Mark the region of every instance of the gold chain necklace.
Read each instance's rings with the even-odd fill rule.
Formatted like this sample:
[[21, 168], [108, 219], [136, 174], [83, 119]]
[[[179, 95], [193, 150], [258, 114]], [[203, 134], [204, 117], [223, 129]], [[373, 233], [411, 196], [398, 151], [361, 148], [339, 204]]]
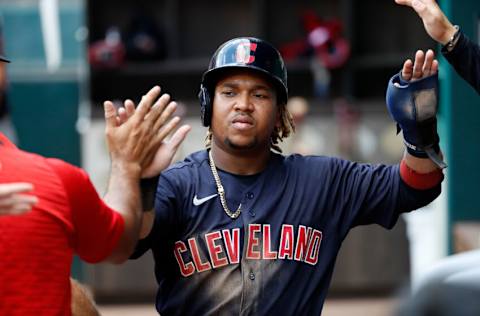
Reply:
[[216, 169], [216, 168], [212, 155], [211, 150], [209, 150], [209, 157], [210, 165], [213, 176], [216, 183], [218, 194], [219, 194], [221, 203], [223, 208], [225, 212], [230, 218], [235, 219], [240, 215], [241, 211], [241, 202], [240, 204], [235, 212], [230, 211], [226, 202], [225, 193], [225, 191], [221, 183], [221, 181]]

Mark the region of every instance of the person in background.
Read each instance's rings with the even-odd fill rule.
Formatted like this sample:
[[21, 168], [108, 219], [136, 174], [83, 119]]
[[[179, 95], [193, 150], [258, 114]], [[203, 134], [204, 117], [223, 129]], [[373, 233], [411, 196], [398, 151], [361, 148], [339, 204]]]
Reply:
[[142, 204], [140, 186], [140, 179], [154, 176], [169, 165], [178, 146], [190, 130], [190, 126], [182, 126], [174, 134], [168, 143], [164, 142], [165, 137], [171, 133], [179, 123], [179, 118], [170, 118], [177, 105], [168, 94], [160, 94], [160, 87], [156, 86], [147, 93], [136, 108], [132, 101], [127, 100], [122, 111], [117, 112], [111, 101], [104, 102], [106, 126], [105, 134], [111, 161], [110, 177], [107, 191], [103, 199], [99, 197], [85, 171], [58, 159], [47, 158], [18, 149], [7, 137], [0, 132], [0, 185], [28, 182], [32, 185], [21, 187], [37, 198], [32, 206], [30, 211], [17, 216], [5, 215], [0, 217], [0, 315], [72, 315], [70, 270], [74, 253], [89, 263], [104, 262], [120, 263], [128, 259], [137, 241], [142, 221]]
[[398, 4], [408, 6], [414, 9], [421, 18], [426, 31], [431, 38], [442, 45], [441, 52], [446, 59], [453, 67], [460, 76], [466, 81], [480, 94], [480, 46], [468, 38], [462, 31], [458, 25], [453, 25], [445, 15], [435, 0], [394, 0]]

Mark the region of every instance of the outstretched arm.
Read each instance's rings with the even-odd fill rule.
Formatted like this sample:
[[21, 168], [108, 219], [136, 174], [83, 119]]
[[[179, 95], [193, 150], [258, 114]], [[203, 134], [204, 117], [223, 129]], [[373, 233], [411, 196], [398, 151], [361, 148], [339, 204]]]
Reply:
[[408, 6], [413, 8], [421, 18], [426, 31], [430, 37], [442, 45], [442, 53], [450, 64], [453, 66], [457, 73], [475, 89], [480, 94], [480, 46], [469, 39], [467, 36], [451, 23], [434, 0], [394, 0], [398, 4]]
[[426, 31], [432, 39], [443, 45], [447, 44], [457, 30], [448, 19], [438, 5], [435, 0], [394, 0], [398, 4], [408, 6], [415, 10], [422, 20]]
[[179, 122], [178, 118], [170, 119], [176, 107], [176, 103], [170, 101], [170, 97], [165, 94], [160, 97], [160, 87], [154, 87], [144, 96], [136, 109], [133, 103], [126, 107], [130, 111], [122, 119], [122, 113], [118, 115], [112, 103], [108, 101], [104, 103], [106, 124], [106, 138], [111, 160], [111, 171], [107, 193], [104, 198], [105, 202], [112, 208], [117, 211], [124, 217], [125, 229], [109, 260], [115, 262], [122, 262], [127, 259], [132, 252], [138, 238], [143, 216], [141, 204], [139, 183], [142, 176], [151, 176], [159, 172], [169, 164], [162, 164], [157, 161], [164, 162], [173, 156], [178, 145], [184, 138], [189, 128], [184, 126], [182, 137], [178, 137], [178, 144], [165, 146], [164, 140], [175, 128]]
[[[169, 166], [178, 148], [185, 138], [191, 128], [189, 125], [183, 125], [175, 131], [168, 141], [163, 141], [154, 156], [152, 162], [142, 171], [141, 190], [141, 194], [143, 213], [142, 227], [140, 233], [140, 239], [145, 238], [150, 232], [153, 226], [153, 222], [155, 217], [153, 210], [155, 195], [160, 172]], [[135, 104], [130, 100], [126, 100], [123, 107], [119, 107], [117, 115], [117, 124], [120, 125], [126, 122], [135, 112]], [[174, 118], [174, 120], [178, 120], [178, 118]]]
[[391, 116], [397, 123], [398, 129], [402, 130], [406, 149], [404, 162], [409, 169], [416, 173], [425, 174], [431, 173], [445, 167], [439, 145], [439, 140], [437, 132], [436, 116], [438, 104], [438, 63], [435, 59], [433, 51], [429, 49], [426, 54], [422, 51], [417, 51], [414, 61], [406, 60], [400, 73], [391, 78], [387, 91], [387, 105]]

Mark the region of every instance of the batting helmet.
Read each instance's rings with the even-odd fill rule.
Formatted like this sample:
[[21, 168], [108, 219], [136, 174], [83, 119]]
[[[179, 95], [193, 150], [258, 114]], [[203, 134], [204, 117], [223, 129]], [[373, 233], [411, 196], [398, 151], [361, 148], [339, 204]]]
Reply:
[[277, 49], [267, 42], [258, 38], [246, 37], [232, 39], [226, 42], [219, 47], [211, 58], [208, 70], [204, 72], [200, 88], [199, 97], [201, 108], [201, 118], [204, 126], [209, 126], [211, 122], [212, 110], [212, 98], [216, 82], [219, 74], [226, 70], [238, 68], [249, 69], [260, 72], [268, 77], [274, 83], [277, 93], [277, 99], [279, 104], [286, 104], [288, 98], [287, 75], [287, 71], [283, 60]]
[[10, 60], [6, 59], [3, 55], [0, 55], [0, 62], [5, 62], [10, 63]]

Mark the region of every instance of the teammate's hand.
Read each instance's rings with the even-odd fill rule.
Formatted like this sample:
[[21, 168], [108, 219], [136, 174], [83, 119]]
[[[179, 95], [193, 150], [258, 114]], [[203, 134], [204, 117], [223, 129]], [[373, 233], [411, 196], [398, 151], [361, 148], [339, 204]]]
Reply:
[[[145, 121], [154, 121], [153, 125], [143, 124], [151, 127], [151, 131], [157, 132], [141, 166], [141, 174], [142, 178], [152, 177], [157, 175], [170, 164], [176, 151], [190, 129], [190, 126], [185, 125], [178, 129], [167, 143], [165, 139], [178, 125], [180, 121], [179, 117], [170, 118], [177, 108], [177, 103], [170, 100], [169, 94], [163, 94], [159, 99], [160, 87], [153, 87], [142, 100], [136, 110], [135, 105], [132, 100], [126, 100], [123, 107], [119, 108], [118, 113], [115, 113], [112, 102], [106, 101], [106, 112], [109, 106], [110, 123], [110, 127], [120, 129], [125, 125], [129, 125], [132, 120], [135, 124], [135, 117], [140, 110], [140, 116], [143, 116]], [[142, 106], [149, 108], [148, 112], [143, 113]], [[158, 98], [153, 106], [150, 105]]]
[[33, 185], [29, 183], [2, 183], [0, 186], [0, 216], [5, 215], [18, 215], [23, 214], [31, 210], [32, 206], [38, 202], [38, 198], [34, 196], [20, 193], [29, 192], [33, 190]]
[[449, 41], [456, 31], [455, 27], [451, 23], [447, 18], [439, 7], [435, 0], [394, 0], [398, 4], [411, 7], [415, 10], [422, 20], [426, 31], [432, 39], [444, 45]]
[[408, 59], [404, 62], [401, 75], [403, 80], [408, 81], [413, 81], [436, 74], [438, 71], [438, 62], [435, 58], [433, 51], [429, 49], [426, 54], [421, 50], [416, 51], [414, 62], [410, 59]]

